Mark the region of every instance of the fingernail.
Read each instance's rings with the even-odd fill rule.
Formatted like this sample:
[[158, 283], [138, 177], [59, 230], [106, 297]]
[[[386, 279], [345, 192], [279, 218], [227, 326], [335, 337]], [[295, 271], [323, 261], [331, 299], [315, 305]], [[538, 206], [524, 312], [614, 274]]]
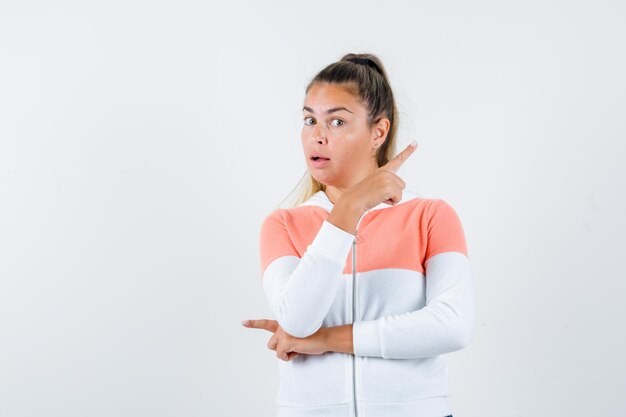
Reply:
[[417, 142], [418, 141], [414, 140], [410, 143], [411, 146], [415, 147], [417, 146]]
[[242, 320], [241, 323], [243, 325], [247, 325], [249, 322], [249, 320]]

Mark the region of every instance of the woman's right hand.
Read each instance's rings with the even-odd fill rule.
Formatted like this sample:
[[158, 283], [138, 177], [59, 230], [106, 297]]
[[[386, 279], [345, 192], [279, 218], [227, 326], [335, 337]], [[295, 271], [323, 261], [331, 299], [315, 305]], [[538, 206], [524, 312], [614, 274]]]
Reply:
[[395, 174], [401, 166], [417, 148], [417, 141], [414, 146], [410, 144], [401, 152], [392, 159], [386, 164], [380, 167], [357, 184], [342, 194], [341, 199], [345, 199], [351, 201], [353, 207], [358, 207], [363, 211], [369, 210], [382, 202], [393, 205], [402, 199], [402, 191], [406, 186], [405, 182]]

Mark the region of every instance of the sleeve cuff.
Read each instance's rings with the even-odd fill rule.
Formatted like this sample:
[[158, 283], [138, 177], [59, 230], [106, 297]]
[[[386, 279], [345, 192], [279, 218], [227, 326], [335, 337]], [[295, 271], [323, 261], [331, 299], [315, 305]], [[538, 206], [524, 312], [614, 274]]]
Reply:
[[382, 351], [379, 333], [379, 326], [380, 320], [369, 320], [367, 321], [358, 321], [353, 323], [353, 350], [355, 356], [365, 356], [382, 357]]
[[323, 256], [339, 263], [345, 263], [352, 244], [355, 238], [354, 235], [344, 230], [325, 220], [324, 220], [320, 229], [310, 245], [314, 250]]

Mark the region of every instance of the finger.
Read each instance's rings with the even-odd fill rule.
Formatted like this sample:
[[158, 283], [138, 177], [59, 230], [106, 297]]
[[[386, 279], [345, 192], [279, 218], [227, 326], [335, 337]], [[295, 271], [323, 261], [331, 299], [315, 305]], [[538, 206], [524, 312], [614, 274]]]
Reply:
[[249, 328], [255, 328], [264, 329], [273, 332], [275, 332], [278, 327], [278, 323], [276, 320], [264, 319], [258, 319], [256, 320], [246, 320], [242, 321], [242, 325]]
[[396, 205], [402, 198], [402, 194], [401, 192], [399, 193], [393, 194], [387, 198], [384, 202], [385, 203], [392, 205]]
[[384, 169], [389, 171], [395, 174], [401, 166], [415, 150], [417, 147], [417, 143], [418, 142], [414, 141], [405, 148], [405, 149], [384, 165], [379, 169]]
[[397, 175], [393, 174], [390, 179], [392, 181], [395, 183], [396, 187], [393, 187], [388, 191], [386, 199], [383, 202], [387, 204], [394, 205], [401, 201], [403, 195], [402, 190], [406, 187], [406, 183]]
[[298, 352], [291, 352], [287, 353], [288, 357], [287, 356], [287, 361], [289, 361], [293, 359], [298, 356]]
[[287, 361], [288, 357], [288, 354], [282, 350], [278, 349], [276, 351], [276, 355], [279, 359]]
[[273, 334], [271, 338], [269, 340], [267, 344], [267, 347], [271, 350], [276, 350], [278, 339], [276, 335], [277, 334]]

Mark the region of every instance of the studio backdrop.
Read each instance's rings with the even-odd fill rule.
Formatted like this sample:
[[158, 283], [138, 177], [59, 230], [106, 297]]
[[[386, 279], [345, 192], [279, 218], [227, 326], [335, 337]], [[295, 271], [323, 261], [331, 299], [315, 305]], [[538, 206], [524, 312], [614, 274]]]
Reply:
[[262, 219], [284, 202], [307, 170], [300, 139], [304, 87], [319, 70], [347, 53], [374, 53], [384, 61], [397, 102], [399, 115], [398, 152], [415, 138], [420, 146], [397, 174], [422, 197], [444, 199], [454, 207], [464, 226], [476, 293], [476, 327], [469, 347], [449, 354], [450, 404], [455, 417], [626, 416], [625, 304], [626, 122], [626, 7], [614, 1], [435, 2], [141, 1], [4, 1], [0, 5], [0, 417], [274, 416], [278, 378], [276, 353], [266, 347], [270, 332], [240, 326], [244, 318], [273, 318], [260, 282], [259, 235]]

